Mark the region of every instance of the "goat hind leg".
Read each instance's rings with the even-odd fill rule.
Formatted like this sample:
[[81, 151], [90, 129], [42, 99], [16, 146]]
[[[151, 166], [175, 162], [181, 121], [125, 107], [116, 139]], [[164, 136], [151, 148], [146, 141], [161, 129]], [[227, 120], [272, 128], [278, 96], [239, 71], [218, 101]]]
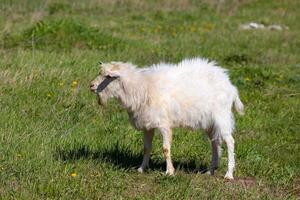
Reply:
[[214, 171], [219, 167], [219, 163], [221, 155], [221, 150], [222, 152], [221, 145], [222, 141], [220, 137], [216, 138], [212, 138], [211, 140], [212, 150], [212, 157], [210, 171], [209, 170], [210, 175], [214, 175]]
[[228, 154], [228, 169], [225, 176], [226, 179], [233, 179], [233, 173], [235, 166], [234, 149], [234, 140], [231, 134], [229, 135], [227, 135], [223, 137], [225, 142], [226, 142]]

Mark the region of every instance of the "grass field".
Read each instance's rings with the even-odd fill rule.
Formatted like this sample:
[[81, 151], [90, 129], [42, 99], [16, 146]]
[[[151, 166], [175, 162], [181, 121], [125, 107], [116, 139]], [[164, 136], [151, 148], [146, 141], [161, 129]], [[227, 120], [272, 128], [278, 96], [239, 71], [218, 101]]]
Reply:
[[[83, 1], [77, 0], [0, 0], [0, 199], [300, 199], [300, 35], [300, 0], [248, 0], [204, 1], [188, 0], [145, 1], [131, 0], [120, 1], [98, 0]], [[226, 169], [226, 149], [224, 149], [220, 168], [214, 178], [200, 172], [209, 167], [211, 155], [209, 140], [202, 133], [184, 129], [175, 129], [172, 151], [177, 176], [169, 177], [163, 175], [165, 167], [159, 134], [155, 135], [151, 169], [145, 174], [137, 173], [136, 168], [142, 160], [142, 134], [131, 127], [126, 112], [113, 100], [104, 108], [98, 107], [95, 96], [88, 90], [89, 83], [98, 73], [97, 60], [108, 62], [113, 60], [130, 61], [143, 67], [160, 61], [177, 62], [184, 58], [195, 56], [205, 57], [216, 61], [229, 70], [232, 81], [238, 88], [246, 109], [246, 116], [236, 116], [236, 163], [235, 181], [229, 182], [223, 179]], [[284, 25], [289, 28], [282, 31], [260, 30], [240, 30], [239, 25], [253, 21], [267, 25], [276, 24]]]

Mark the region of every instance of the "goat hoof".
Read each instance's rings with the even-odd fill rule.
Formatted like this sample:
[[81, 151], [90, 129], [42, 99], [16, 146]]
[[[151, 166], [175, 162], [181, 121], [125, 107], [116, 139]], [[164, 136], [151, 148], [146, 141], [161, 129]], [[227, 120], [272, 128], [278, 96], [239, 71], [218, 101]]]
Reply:
[[139, 167], [137, 171], [140, 173], [144, 173], [144, 171], [145, 171], [143, 167]]
[[174, 176], [175, 175], [174, 172], [166, 172], [165, 175], [168, 176]]
[[234, 179], [232, 174], [228, 173], [225, 173], [227, 174], [223, 177], [227, 180], [233, 180]]
[[166, 173], [164, 173], [168, 176], [173, 176], [175, 171], [173, 167], [172, 169], [167, 169]]
[[206, 174], [210, 176], [214, 176], [214, 171], [207, 171]]

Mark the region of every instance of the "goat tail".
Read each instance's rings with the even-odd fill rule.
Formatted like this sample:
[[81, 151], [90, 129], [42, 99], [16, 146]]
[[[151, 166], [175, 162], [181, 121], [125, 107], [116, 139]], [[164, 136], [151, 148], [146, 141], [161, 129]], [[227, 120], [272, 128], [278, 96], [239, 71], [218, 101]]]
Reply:
[[237, 112], [241, 115], [244, 115], [244, 106], [240, 99], [238, 94], [236, 94], [236, 96], [233, 103], [234, 103], [234, 107]]

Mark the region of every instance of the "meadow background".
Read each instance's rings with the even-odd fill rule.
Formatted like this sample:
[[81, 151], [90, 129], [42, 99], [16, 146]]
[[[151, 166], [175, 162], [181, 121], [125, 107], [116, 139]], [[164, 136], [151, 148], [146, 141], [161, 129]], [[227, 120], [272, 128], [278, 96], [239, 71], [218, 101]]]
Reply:
[[[0, 0], [0, 199], [7, 199], [277, 199], [300, 199], [300, 137], [300, 1], [294, 0], [201, 0], [166, 0], [162, 1], [114, 0]], [[228, 182], [223, 179], [227, 161], [225, 148], [221, 161], [221, 166], [216, 176], [212, 177], [202, 173], [209, 167], [211, 153], [209, 141], [201, 132], [182, 129], [175, 129], [172, 150], [177, 176], [169, 177], [163, 175], [165, 167], [159, 134], [155, 135], [151, 169], [145, 174], [137, 173], [136, 168], [142, 160], [142, 134], [130, 126], [126, 112], [113, 100], [104, 108], [98, 107], [95, 96], [89, 91], [89, 83], [98, 73], [97, 61], [130, 61], [142, 67], [161, 61], [176, 63], [185, 57], [203, 56], [216, 61], [229, 70], [232, 81], [238, 88], [247, 113], [242, 117], [236, 115], [236, 130], [234, 135], [236, 142], [236, 181]], [[253, 21], [267, 25], [275, 24], [284, 25], [289, 28], [282, 31], [260, 30], [240, 30], [239, 25]]]

